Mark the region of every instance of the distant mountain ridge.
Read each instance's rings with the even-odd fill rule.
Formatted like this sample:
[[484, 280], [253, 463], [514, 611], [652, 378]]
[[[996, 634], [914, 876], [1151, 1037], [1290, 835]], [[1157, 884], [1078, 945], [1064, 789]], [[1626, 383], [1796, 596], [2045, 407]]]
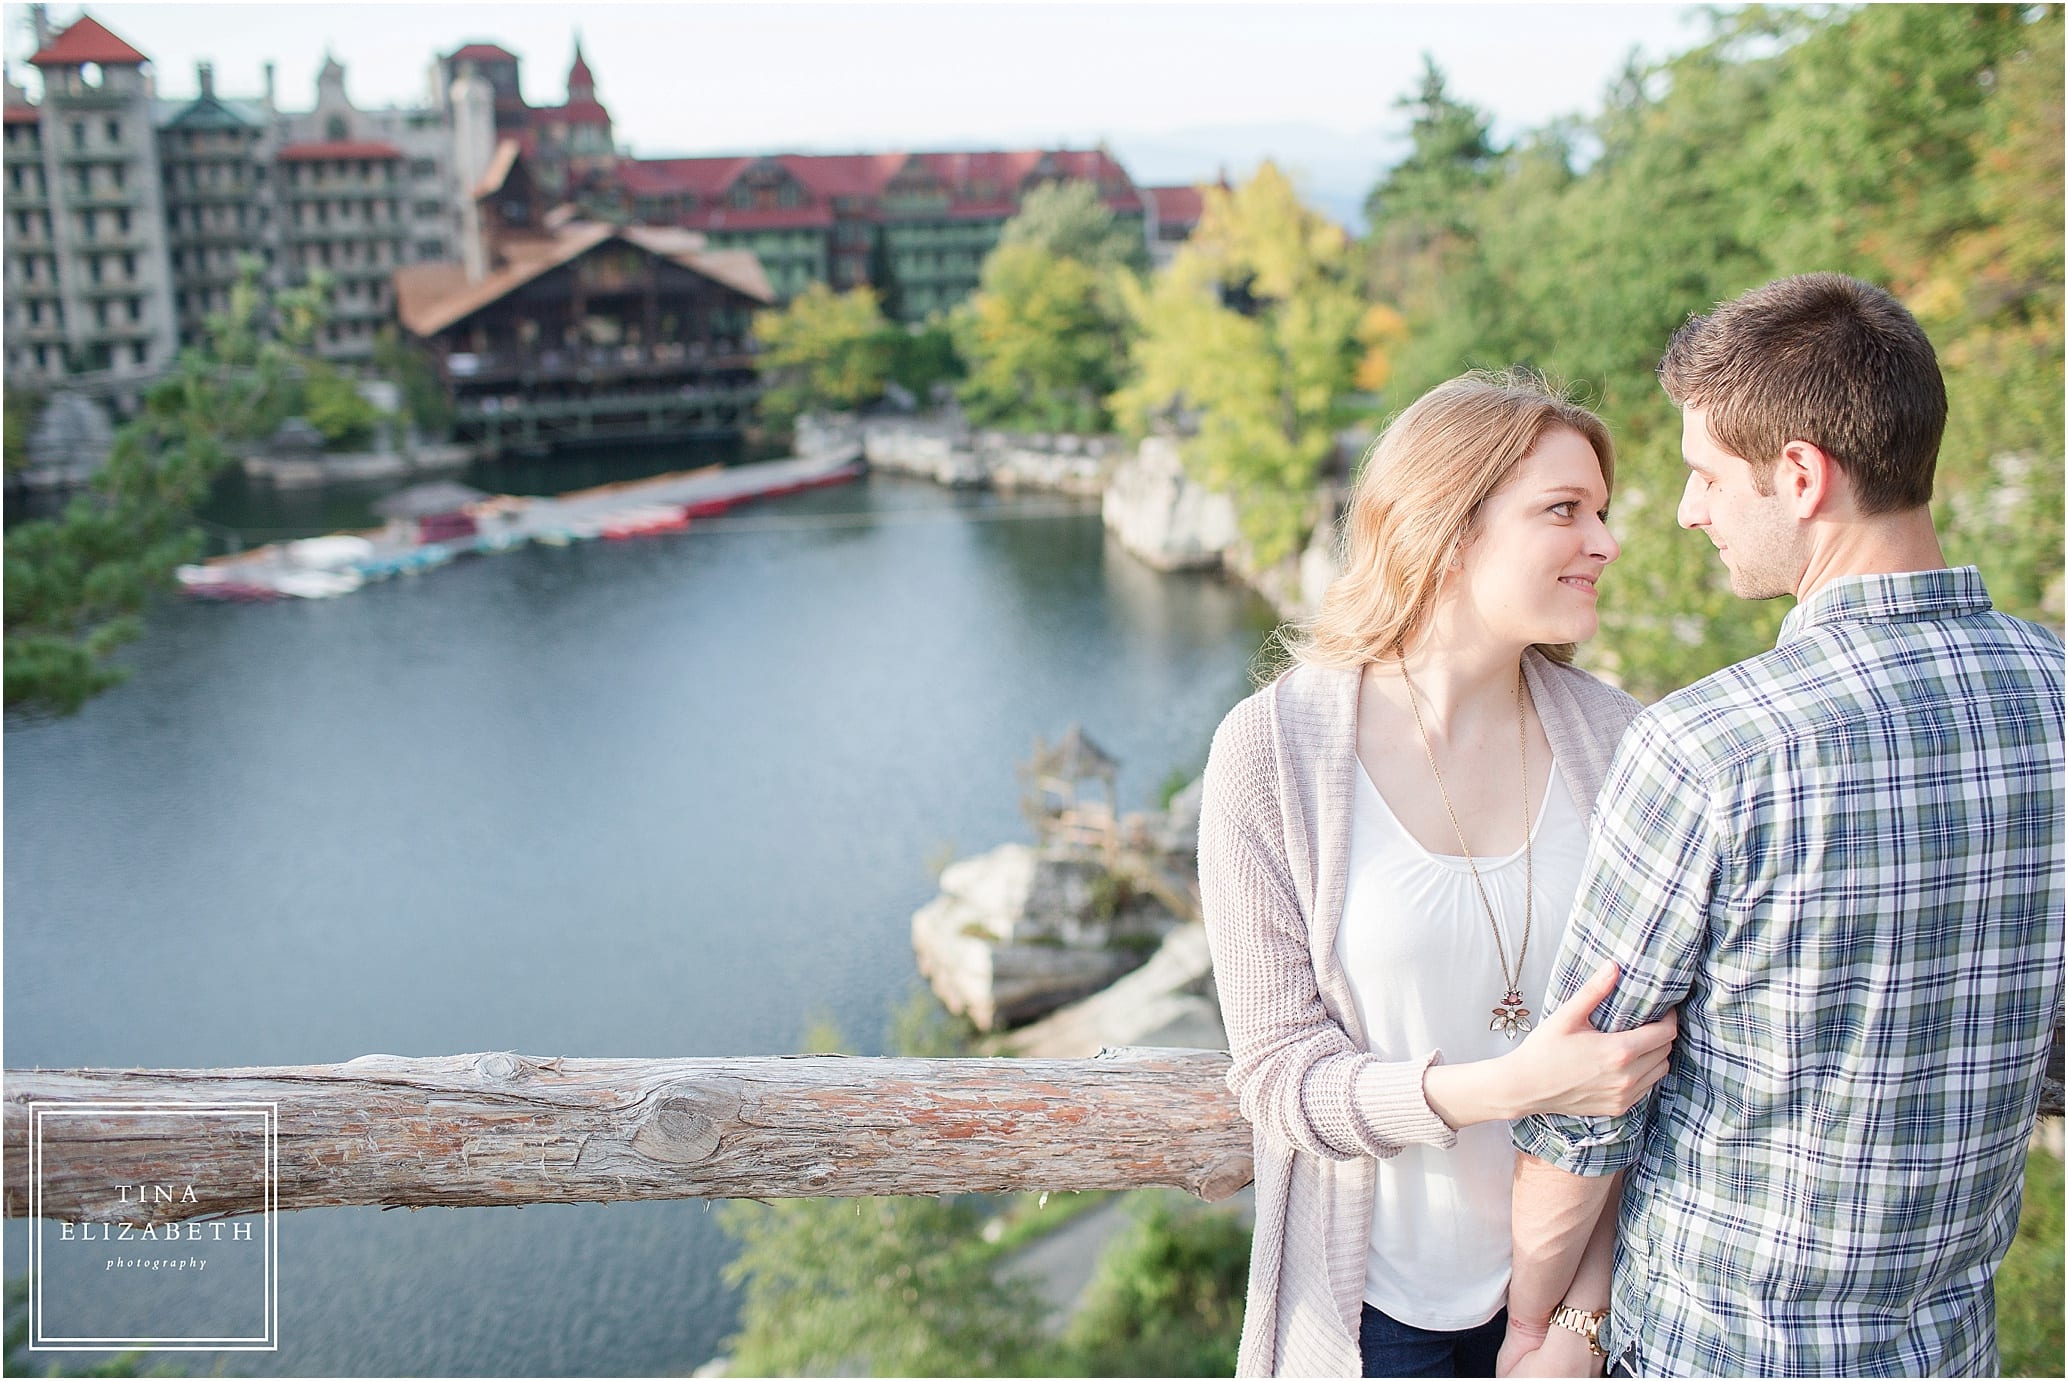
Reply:
[[1407, 153], [1406, 134], [1377, 128], [1351, 133], [1312, 125], [1284, 124], [1201, 128], [1154, 135], [1115, 134], [1105, 141], [1139, 185], [1212, 182], [1224, 171], [1233, 184], [1246, 178], [1267, 158], [1286, 172], [1307, 200], [1354, 233], [1363, 233], [1365, 200], [1383, 173]]

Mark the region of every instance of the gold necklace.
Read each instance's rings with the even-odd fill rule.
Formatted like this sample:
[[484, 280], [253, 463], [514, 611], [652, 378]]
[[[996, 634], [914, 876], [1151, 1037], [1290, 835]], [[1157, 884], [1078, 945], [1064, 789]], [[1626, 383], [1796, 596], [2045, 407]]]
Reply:
[[1506, 990], [1503, 999], [1493, 1007], [1489, 1030], [1501, 1032], [1512, 1040], [1531, 1029], [1531, 1013], [1520, 994], [1520, 980], [1530, 938], [1533, 913], [1533, 869], [1527, 762], [1528, 749], [1522, 672], [1519, 666], [1516, 695], [1522, 763], [1522, 794], [1525, 843], [1525, 923], [1514, 971], [1510, 971], [1501, 929], [1448, 796], [1419, 708], [1416, 689], [1408, 673], [1403, 655], [1399, 663], [1415, 722], [1442, 800], [1460, 844], [1493, 933]]

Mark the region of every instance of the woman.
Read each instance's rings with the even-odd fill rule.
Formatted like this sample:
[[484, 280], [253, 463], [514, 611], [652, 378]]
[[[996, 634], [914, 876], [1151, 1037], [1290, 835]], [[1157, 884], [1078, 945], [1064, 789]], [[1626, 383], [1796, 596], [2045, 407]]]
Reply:
[[[1200, 838], [1201, 894], [1233, 1060], [1229, 1082], [1256, 1134], [1256, 1225], [1239, 1375], [1494, 1375], [1509, 1268], [1509, 1119], [1537, 1112], [1619, 1114], [1664, 1074], [1672, 1020], [1616, 1036], [1594, 1032], [1586, 1017], [1614, 986], [1612, 966], [1549, 1017], [1535, 1016], [1577, 887], [1592, 800], [1636, 701], [1569, 665], [1573, 645], [1597, 631], [1596, 580], [1619, 550], [1605, 523], [1614, 456], [1603, 422], [1527, 377], [1471, 375], [1444, 384], [1408, 407], [1376, 443], [1347, 511], [1347, 564], [1311, 623], [1291, 640], [1294, 666], [1232, 711], [1217, 731], [1206, 775]], [[1612, 1227], [1602, 1228], [1565, 1304], [1585, 1313], [1607, 1308]]]

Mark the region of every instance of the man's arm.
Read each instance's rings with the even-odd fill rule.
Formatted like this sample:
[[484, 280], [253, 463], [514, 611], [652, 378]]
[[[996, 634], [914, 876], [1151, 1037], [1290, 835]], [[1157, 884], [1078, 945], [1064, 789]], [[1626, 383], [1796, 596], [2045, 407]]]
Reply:
[[[1597, 1029], [1618, 1032], [1657, 1018], [1685, 998], [1698, 972], [1717, 878], [1718, 843], [1710, 816], [1712, 793], [1655, 720], [1642, 716], [1622, 744], [1602, 790], [1574, 914], [1565, 936], [1547, 1002], [1556, 1003], [1603, 961], [1621, 964], [1622, 980], [1592, 1018]], [[1589, 1311], [1608, 1307], [1607, 1274], [1612, 1268], [1615, 1185], [1644, 1140], [1657, 1091], [1617, 1118], [1542, 1115], [1517, 1121], [1511, 1130], [1518, 1157], [1513, 1193], [1514, 1272], [1508, 1300], [1513, 1337], [1539, 1334], [1560, 1302]]]
[[1612, 1263], [1616, 1175], [1588, 1177], [1568, 1173], [1530, 1155], [1518, 1155], [1514, 1177], [1513, 1244], [1514, 1271], [1508, 1295], [1510, 1322], [1521, 1332], [1535, 1332], [1548, 1327], [1552, 1313], [1562, 1302], [1588, 1313], [1608, 1307]]
[[[1541, 1228], [1516, 1220], [1514, 1271], [1509, 1294], [1509, 1323], [1496, 1375], [1506, 1376], [1529, 1353], [1543, 1348], [1536, 1367], [1525, 1367], [1523, 1374], [1586, 1376], [1597, 1374], [1601, 1366], [1579, 1335], [1550, 1329], [1550, 1314], [1562, 1302], [1586, 1314], [1608, 1309], [1612, 1283], [1614, 1237], [1622, 1176], [1590, 1179], [1567, 1175], [1534, 1157], [1519, 1155], [1513, 1184], [1518, 1198], [1526, 1194], [1541, 1211]], [[1598, 1202], [1591, 1230], [1576, 1261], [1559, 1259], [1571, 1255], [1570, 1242], [1588, 1202]], [[1550, 1288], [1557, 1281], [1568, 1281], [1561, 1290]]]

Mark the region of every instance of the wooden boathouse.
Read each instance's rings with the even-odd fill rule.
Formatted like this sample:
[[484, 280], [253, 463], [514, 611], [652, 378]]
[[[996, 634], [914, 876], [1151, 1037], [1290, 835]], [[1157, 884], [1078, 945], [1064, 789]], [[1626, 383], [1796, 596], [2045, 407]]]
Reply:
[[398, 316], [405, 331], [433, 358], [456, 404], [455, 435], [491, 451], [541, 451], [568, 445], [735, 435], [746, 424], [759, 391], [748, 345], [752, 313], [776, 300], [759, 261], [750, 251], [711, 250], [699, 233], [676, 228], [618, 226], [576, 219], [570, 207], [546, 213], [514, 141], [504, 141], [476, 191], [480, 251], [466, 262], [406, 266], [395, 274]]

